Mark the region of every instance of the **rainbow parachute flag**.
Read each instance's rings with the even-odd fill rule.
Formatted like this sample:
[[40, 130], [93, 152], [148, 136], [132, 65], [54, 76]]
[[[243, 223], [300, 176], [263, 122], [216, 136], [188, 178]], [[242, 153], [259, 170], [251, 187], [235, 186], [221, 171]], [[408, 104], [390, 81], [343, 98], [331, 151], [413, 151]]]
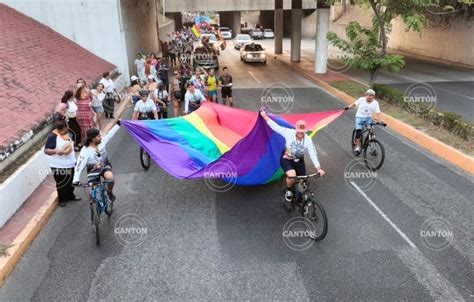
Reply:
[[[270, 128], [258, 112], [252, 112], [213, 103], [205, 102], [197, 111], [182, 117], [156, 120], [126, 121], [122, 122], [136, 142], [148, 152], [153, 160], [167, 172], [177, 178], [186, 179], [211, 177], [216, 178], [222, 177], [224, 181], [231, 181], [239, 185], [256, 185], [270, 182], [281, 177], [283, 173], [280, 167], [279, 159], [284, 148], [284, 139]], [[275, 122], [285, 127], [293, 128], [297, 120], [302, 119], [306, 120], [312, 136], [318, 131], [341, 115], [345, 110], [336, 111], [283, 115], [269, 115]]]

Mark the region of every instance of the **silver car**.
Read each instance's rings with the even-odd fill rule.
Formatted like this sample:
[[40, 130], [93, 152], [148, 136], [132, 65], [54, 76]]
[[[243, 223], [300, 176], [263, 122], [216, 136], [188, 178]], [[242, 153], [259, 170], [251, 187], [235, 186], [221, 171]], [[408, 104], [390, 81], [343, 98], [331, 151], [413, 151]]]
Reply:
[[245, 44], [240, 50], [240, 56], [241, 60], [247, 63], [248, 62], [259, 62], [265, 64], [267, 60], [265, 50], [260, 44], [250, 43], [249, 44]]
[[234, 47], [235, 49], [239, 49], [244, 45], [252, 42], [252, 38], [247, 34], [238, 34], [234, 40]]
[[252, 38], [253, 39], [263, 39], [263, 31], [261, 29], [257, 28], [251, 30], [250, 35]]
[[226, 39], [224, 40], [228, 40], [232, 39], [232, 30], [231, 30], [227, 27], [219, 27], [220, 33], [221, 31], [222, 38]]

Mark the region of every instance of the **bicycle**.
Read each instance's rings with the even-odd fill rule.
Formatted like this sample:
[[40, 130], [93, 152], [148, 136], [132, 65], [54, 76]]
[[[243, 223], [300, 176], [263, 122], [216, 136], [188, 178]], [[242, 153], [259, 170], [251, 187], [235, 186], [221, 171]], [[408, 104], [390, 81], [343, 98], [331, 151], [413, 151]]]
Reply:
[[[300, 213], [303, 217], [309, 219], [314, 224], [316, 231], [320, 235], [314, 234], [313, 240], [318, 241], [324, 239], [327, 234], [328, 228], [328, 222], [326, 212], [320, 203], [314, 199], [314, 194], [310, 188], [310, 179], [320, 177], [320, 173], [313, 173], [315, 174], [291, 177], [291, 179], [295, 179], [295, 183], [292, 189], [293, 193], [293, 198], [291, 202], [291, 205], [294, 210], [297, 205]], [[286, 180], [287, 176], [284, 175], [282, 185], [282, 197], [284, 202], [286, 202], [285, 195], [287, 189], [286, 184]]]
[[[149, 154], [145, 151], [143, 147], [140, 147], [139, 153], [140, 155], [140, 161], [141, 165], [144, 170], [148, 170], [151, 164], [151, 159]], [[139, 119], [142, 120], [149, 120], [151, 119], [149, 114], [147, 113], [143, 114], [141, 113], [142, 118]]]
[[[381, 168], [384, 162], [385, 156], [385, 150], [383, 144], [376, 138], [375, 134], [374, 125], [380, 125], [386, 128], [387, 124], [383, 122], [378, 122], [374, 123], [368, 123], [364, 124], [361, 135], [361, 152], [356, 154], [353, 150], [354, 155], [358, 156], [363, 153], [364, 160], [367, 168], [373, 171], [377, 170]], [[356, 145], [355, 141], [356, 131], [354, 128], [352, 135], [351, 146], [352, 144], [352, 151]], [[375, 160], [379, 157], [379, 161]]]
[[105, 212], [109, 218], [112, 214], [113, 210], [113, 202], [111, 202], [109, 198], [106, 190], [105, 185], [114, 182], [110, 180], [105, 180], [101, 179], [99, 182], [82, 184], [82, 183], [77, 184], [77, 186], [91, 188], [90, 193], [90, 202], [91, 218], [91, 222], [94, 226], [96, 237], [96, 245], [100, 245], [100, 220], [101, 214]]

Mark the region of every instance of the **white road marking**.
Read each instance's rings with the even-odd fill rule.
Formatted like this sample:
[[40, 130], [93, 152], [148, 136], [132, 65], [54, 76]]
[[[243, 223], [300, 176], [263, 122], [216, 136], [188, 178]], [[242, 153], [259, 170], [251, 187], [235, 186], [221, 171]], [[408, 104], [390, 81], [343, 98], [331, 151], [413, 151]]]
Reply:
[[261, 82], [249, 71], [248, 72], [260, 85]]
[[361, 189], [352, 181], [349, 182], [354, 186], [354, 187], [369, 203], [398, 233], [411, 247], [418, 250], [418, 249], [414, 243], [408, 238], [406, 234], [401, 231], [388, 217]]

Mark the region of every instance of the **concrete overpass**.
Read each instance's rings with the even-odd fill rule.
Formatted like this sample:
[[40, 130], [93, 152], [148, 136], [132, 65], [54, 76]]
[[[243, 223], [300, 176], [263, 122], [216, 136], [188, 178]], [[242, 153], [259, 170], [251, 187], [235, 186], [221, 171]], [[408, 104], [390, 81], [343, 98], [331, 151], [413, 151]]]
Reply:
[[312, 13], [316, 8], [317, 12], [315, 54], [315, 65], [314, 69], [316, 73], [326, 73], [328, 43], [326, 37], [329, 27], [330, 13], [329, 8], [323, 0], [261, 0], [257, 1], [253, 0], [221, 0], [217, 1], [201, 0], [175, 0], [164, 3], [164, 11], [170, 18], [174, 19], [176, 28], [182, 28], [182, 19], [181, 12], [186, 11], [211, 12], [219, 12], [220, 26], [226, 26], [232, 29], [233, 33], [237, 34], [241, 32], [241, 11], [260, 11], [260, 24], [267, 28], [273, 28], [275, 37], [275, 54], [282, 54], [282, 40], [285, 27], [289, 29], [291, 40], [291, 60], [295, 62], [300, 61], [301, 49], [301, 29], [303, 16]]

